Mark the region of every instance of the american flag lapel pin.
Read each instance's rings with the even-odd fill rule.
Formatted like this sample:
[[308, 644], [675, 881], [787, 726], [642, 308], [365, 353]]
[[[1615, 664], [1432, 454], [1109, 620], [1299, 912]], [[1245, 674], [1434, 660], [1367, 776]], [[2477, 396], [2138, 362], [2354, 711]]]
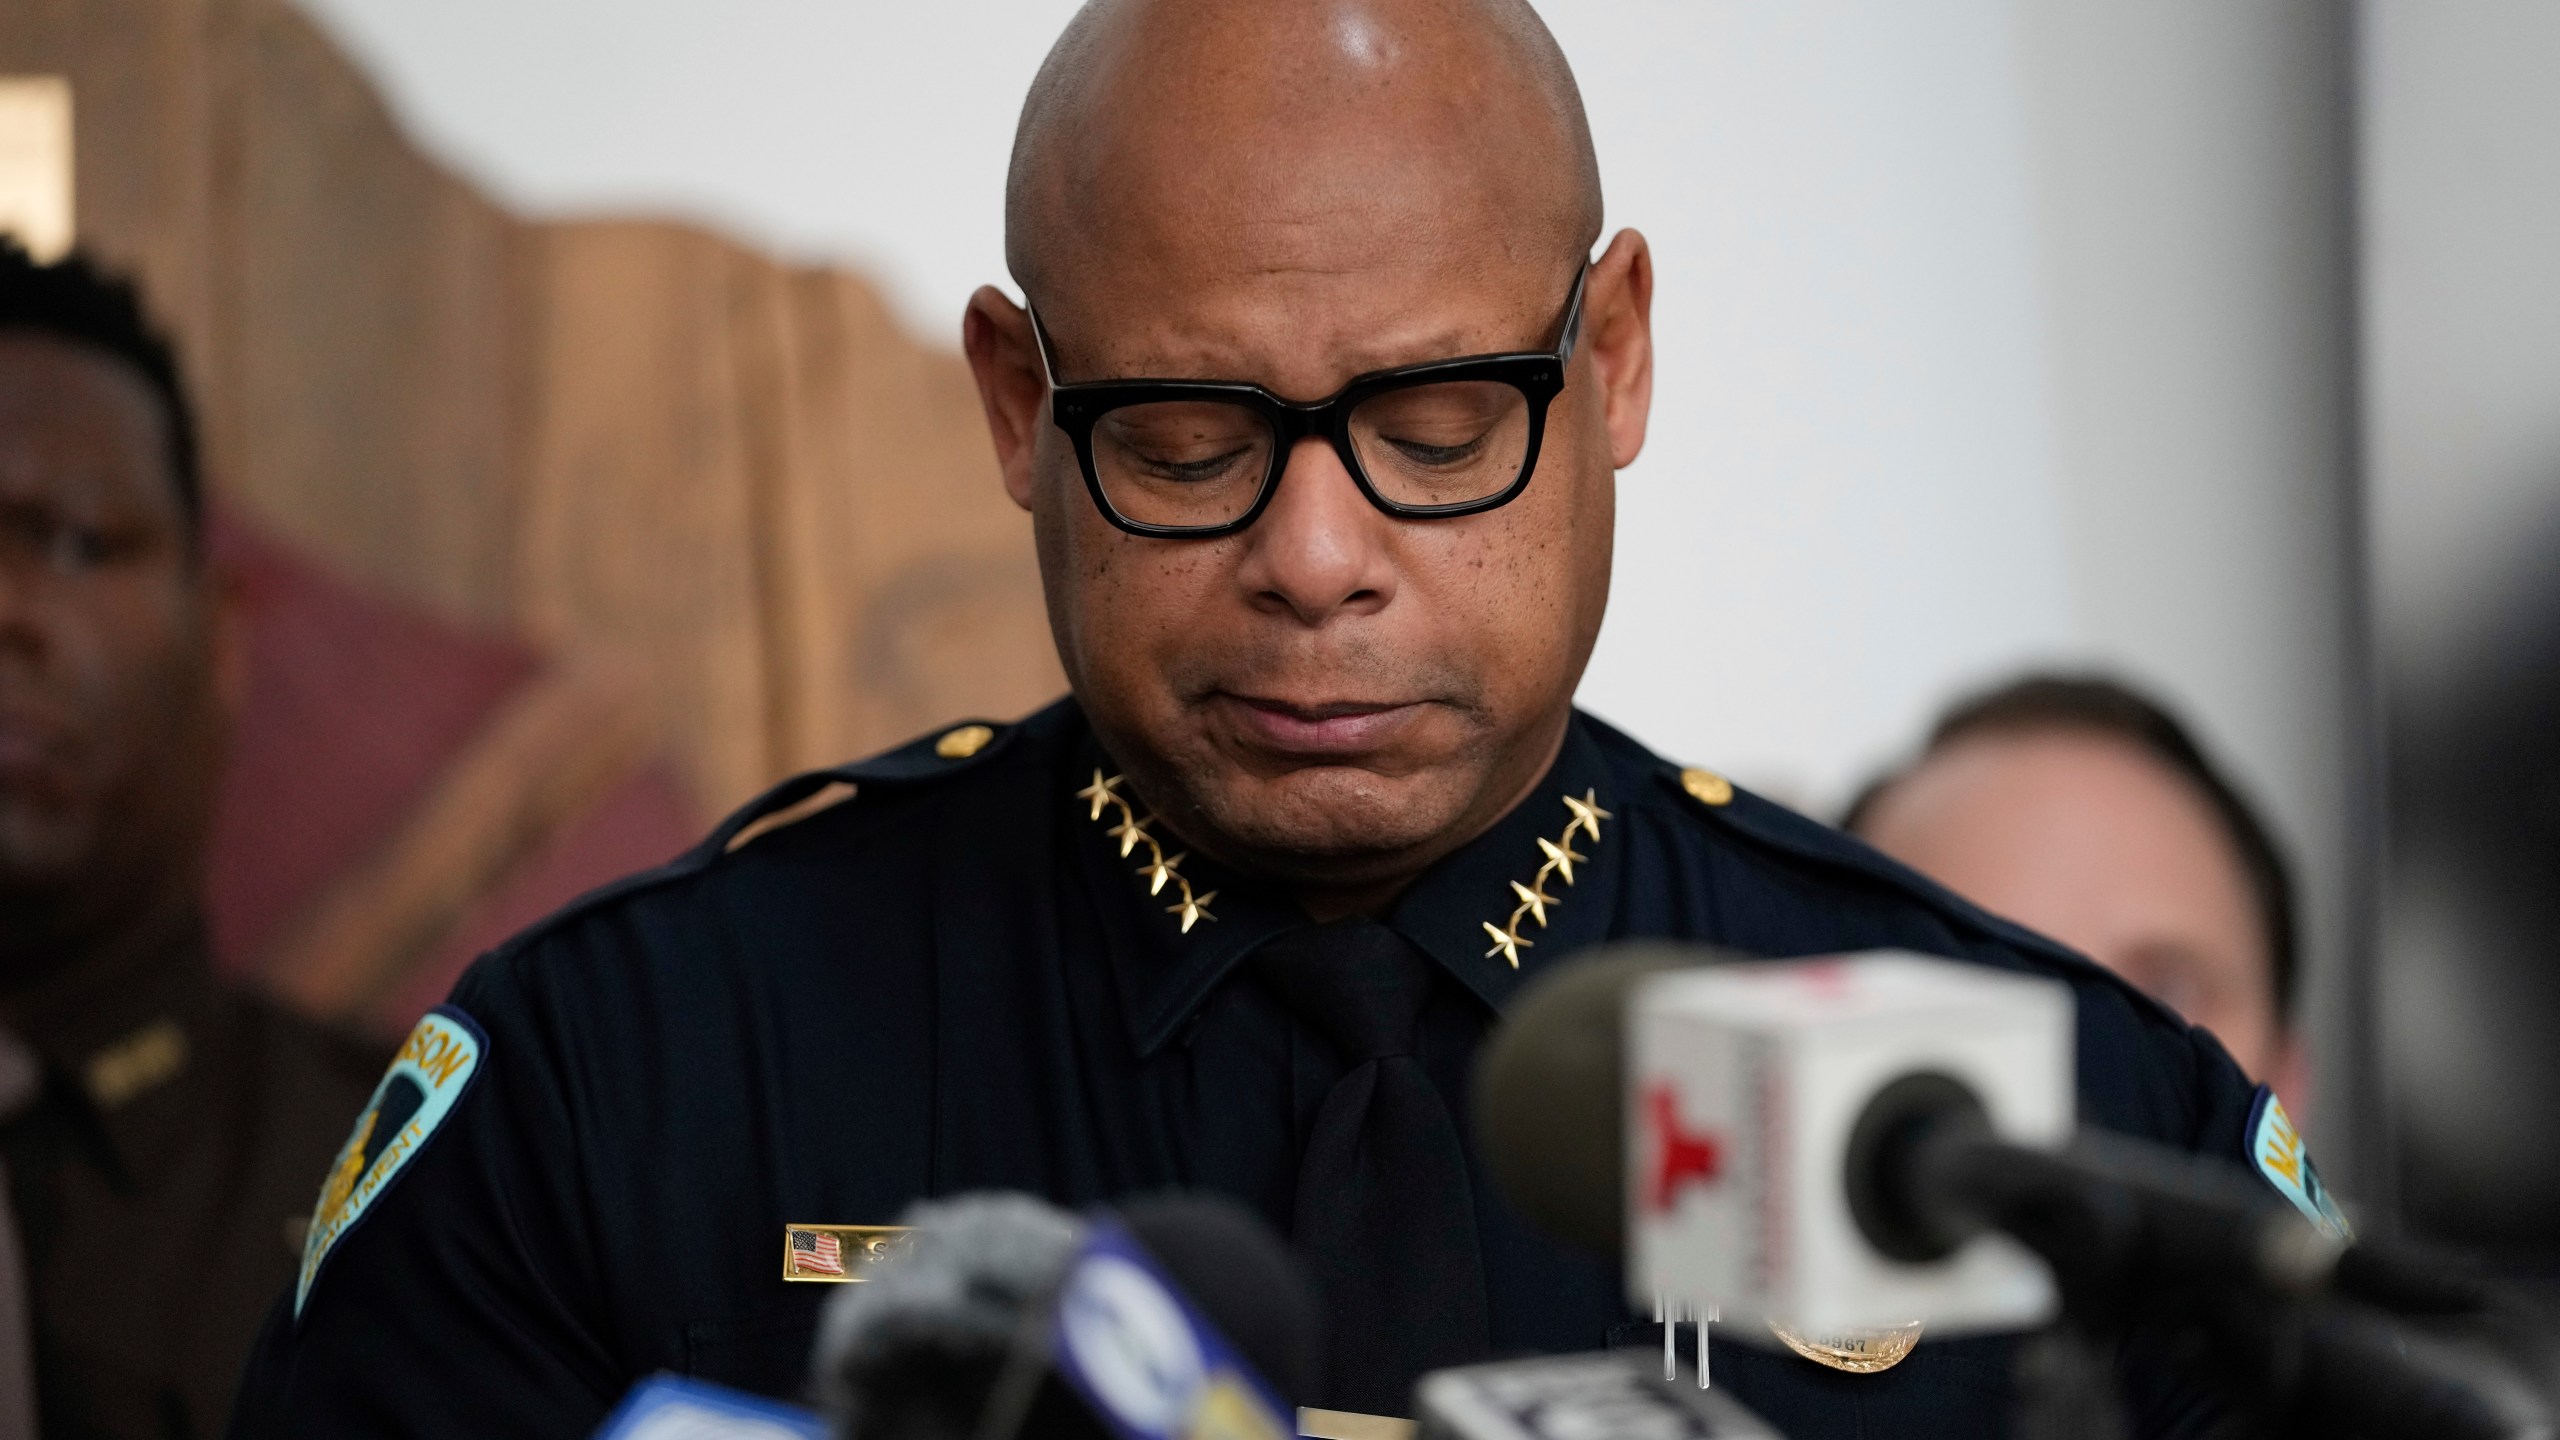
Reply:
[[893, 1254], [908, 1227], [810, 1224], [786, 1224], [782, 1279], [792, 1282], [825, 1283], [857, 1283], [869, 1278], [868, 1270]]

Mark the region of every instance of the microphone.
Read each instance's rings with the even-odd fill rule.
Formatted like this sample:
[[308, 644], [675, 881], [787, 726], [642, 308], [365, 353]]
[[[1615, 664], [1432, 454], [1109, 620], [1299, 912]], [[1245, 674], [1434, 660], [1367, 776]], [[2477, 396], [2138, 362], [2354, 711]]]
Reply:
[[[2060, 982], [1892, 953], [1787, 963], [1734, 960], [1711, 951], [1658, 944], [1632, 946], [1562, 970], [1521, 998], [1478, 1062], [1478, 1137], [1495, 1183], [1532, 1222], [1588, 1250], [1625, 1252], [1632, 1301], [1670, 1300], [1828, 1333], [1928, 1323], [1933, 1332], [2026, 1327], [2062, 1313], [2084, 1330], [2203, 1329], [2225, 1342], [2232, 1388], [2287, 1415], [2332, 1418], [2358, 1434], [2549, 1436], [2551, 1411], [2513, 1373], [2470, 1349], [2440, 1343], [2366, 1303], [2377, 1294], [2425, 1290], [2379, 1246], [2349, 1252], [2236, 1168], [2139, 1140], [2072, 1129], [2072, 996]], [[2476, 1292], [2439, 1284], [2434, 1302], [2453, 1306]], [[1740, 1337], [1769, 1345], [1764, 1325], [1743, 1325]]]
[[[1938, 1333], [2024, 1327], [2050, 1318], [2055, 1296], [2047, 1269], [2015, 1241], [1975, 1225], [1920, 1265], [1884, 1251], [1864, 1232], [1842, 1183], [1850, 1144], [1867, 1101], [1904, 1074], [1942, 1074], [1971, 1095], [1988, 1134], [2022, 1153], [2061, 1146], [2071, 1129], [2073, 1000], [2062, 983], [1915, 956], [1886, 954], [1804, 963], [1746, 962], [1688, 946], [1635, 945], [1565, 969], [1521, 998], [1480, 1059], [1476, 1090], [1479, 1140], [1496, 1184], [1533, 1223], [1596, 1253], [1624, 1255], [1631, 1301], [1640, 1307], [1663, 1301], [1826, 1333], [1901, 1327], [1924, 1317]], [[1760, 1325], [1735, 1332], [1764, 1345], [1777, 1343]]]
[[[845, 1286], [823, 1311], [813, 1362], [815, 1391], [840, 1440], [970, 1440], [1030, 1310], [1044, 1303], [1083, 1236], [1083, 1224], [1066, 1212], [1025, 1194], [990, 1192], [915, 1204], [900, 1219], [912, 1229], [893, 1260], [873, 1267], [864, 1283]], [[1084, 1433], [1101, 1434], [1087, 1419]], [[1064, 1418], [1076, 1418], [1070, 1401]]]
[[709, 1383], [662, 1373], [647, 1378], [633, 1388], [594, 1433], [593, 1440], [827, 1440], [827, 1430], [813, 1412]]
[[1222, 1407], [1213, 1418], [1259, 1417], [1288, 1435], [1289, 1397], [1311, 1394], [1320, 1341], [1315, 1299], [1278, 1238], [1232, 1201], [1182, 1193], [1143, 1197], [1081, 1219], [1024, 1194], [989, 1192], [917, 1204], [901, 1220], [913, 1230], [894, 1258], [829, 1302], [814, 1356], [815, 1386], [841, 1440], [1008, 1440], [1012, 1436], [1190, 1435], [1206, 1407]]
[[1647, 1364], [1623, 1353], [1604, 1352], [1501, 1362], [1437, 1371], [1423, 1377], [1416, 1389], [1418, 1440], [1779, 1440], [1778, 1433], [1725, 1393], [1661, 1378]]

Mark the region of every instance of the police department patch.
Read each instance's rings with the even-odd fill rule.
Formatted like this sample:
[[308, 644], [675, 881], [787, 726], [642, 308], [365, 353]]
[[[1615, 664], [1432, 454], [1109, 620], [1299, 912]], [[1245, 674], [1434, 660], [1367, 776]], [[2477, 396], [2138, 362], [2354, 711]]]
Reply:
[[2354, 1242], [2352, 1227], [2319, 1177], [2304, 1142], [2271, 1088], [2262, 1084], [2255, 1094], [2247, 1129], [2251, 1159], [2263, 1177], [2323, 1233], [2342, 1243]]
[[294, 1298], [294, 1313], [298, 1320], [320, 1268], [335, 1245], [364, 1215], [435, 1133], [476, 1077], [488, 1040], [476, 1022], [458, 1008], [443, 1004], [422, 1017], [404, 1041], [325, 1180], [307, 1233]]

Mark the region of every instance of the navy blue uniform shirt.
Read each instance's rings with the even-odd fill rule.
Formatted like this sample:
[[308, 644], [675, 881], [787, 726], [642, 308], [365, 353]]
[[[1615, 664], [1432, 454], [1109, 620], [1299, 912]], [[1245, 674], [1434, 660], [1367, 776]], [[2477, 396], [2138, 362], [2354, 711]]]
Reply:
[[[1120, 833], [1127, 791], [1071, 701], [968, 747], [931, 740], [781, 786], [675, 863], [589, 897], [481, 959], [412, 1039], [325, 1192], [304, 1280], [272, 1316], [245, 1379], [235, 1435], [583, 1437], [635, 1380], [661, 1368], [780, 1395], [801, 1388], [824, 1287], [780, 1279], [786, 1223], [889, 1224], [918, 1196], [1017, 1187], [1073, 1207], [1168, 1186], [1209, 1186], [1240, 1197], [1289, 1234], [1297, 1161], [1316, 1107], [1343, 1064], [1244, 972], [1249, 951], [1306, 919], [1283, 895], [1194, 855], [1154, 884], [1155, 847]], [[2060, 978], [2076, 992], [2080, 1115], [2091, 1124], [2240, 1161], [2253, 1088], [2213, 1040], [2093, 965], [1964, 903], [1831, 829], [1662, 760], [1599, 721], [1577, 714], [1552, 773], [1512, 814], [1418, 879], [1384, 918], [1446, 972], [1422, 1022], [1421, 1057], [1462, 1116], [1471, 1054], [1524, 982], [1583, 946], [1623, 937], [1677, 937], [1775, 957], [1900, 947]], [[1717, 1380], [1790, 1435], [1980, 1435], [2004, 1428], [2010, 1339], [1927, 1340], [1894, 1370], [1857, 1376], [1756, 1347], [1717, 1343]], [[1609, 1270], [1530, 1233], [1476, 1177], [1496, 1349], [1566, 1351], [1644, 1342]], [[1538, 923], [1513, 920], [1516, 882], [1530, 882], [1586, 794], [1607, 813]], [[2197, 1399], [2163, 1379], [2135, 1387], [2146, 1433], [2180, 1429]], [[851, 799], [759, 833], [755, 823], [811, 798], [832, 780], [858, 787]], [[1517, 969], [1499, 952], [1497, 929], [1520, 936]]]

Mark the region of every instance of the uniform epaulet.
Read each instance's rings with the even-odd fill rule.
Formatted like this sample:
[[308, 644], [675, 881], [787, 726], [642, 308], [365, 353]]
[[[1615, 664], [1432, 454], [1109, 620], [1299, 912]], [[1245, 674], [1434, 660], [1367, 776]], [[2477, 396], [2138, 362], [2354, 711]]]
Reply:
[[1734, 785], [1713, 771], [1664, 763], [1658, 775], [1662, 782], [1691, 801], [1689, 808], [1760, 845], [1819, 866], [1851, 872], [1891, 888], [1970, 927], [2041, 958], [2060, 961], [2075, 971], [2085, 968], [2103, 976], [2110, 974], [2069, 948], [1985, 910], [1854, 837]]
[[973, 720], [938, 730], [864, 760], [790, 777], [726, 818], [694, 852], [707, 857], [735, 851], [760, 836], [822, 812], [865, 791], [891, 790], [944, 780], [991, 761], [1006, 749], [1020, 727]]
[[705, 839], [665, 864], [623, 877], [578, 897], [501, 945], [500, 951], [520, 950], [542, 936], [610, 903], [696, 875], [761, 835], [808, 818], [860, 793], [898, 789], [959, 774], [988, 762], [1004, 750], [1023, 726], [974, 721], [944, 728], [863, 761], [797, 775], [781, 782], [725, 818]]

